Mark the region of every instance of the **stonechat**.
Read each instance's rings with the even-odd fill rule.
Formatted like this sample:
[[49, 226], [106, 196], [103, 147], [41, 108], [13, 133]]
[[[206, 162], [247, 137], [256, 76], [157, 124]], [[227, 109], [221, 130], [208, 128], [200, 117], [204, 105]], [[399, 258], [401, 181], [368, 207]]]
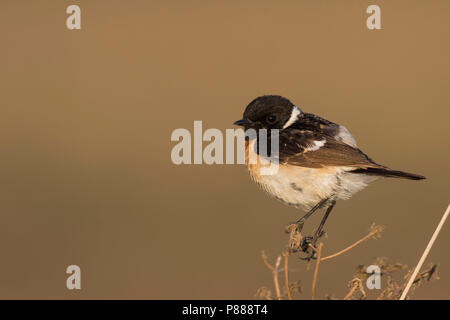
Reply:
[[[252, 129], [258, 131], [262, 129], [267, 129], [267, 140], [270, 136], [269, 131], [276, 129], [279, 142], [278, 154], [279, 166], [278, 171], [272, 175], [261, 175], [259, 170], [261, 153], [259, 149], [259, 134], [254, 138], [247, 138], [245, 142], [246, 162], [251, 178], [264, 190], [277, 199], [286, 204], [302, 209], [307, 212], [303, 217], [296, 222], [298, 230], [302, 230], [305, 220], [320, 208], [326, 208], [324, 216], [312, 237], [305, 237], [302, 246], [305, 253], [310, 243], [314, 245], [319, 237], [323, 235], [323, 227], [337, 200], [348, 199], [355, 193], [363, 189], [370, 183], [381, 177], [390, 177], [417, 180], [426, 179], [421, 175], [389, 169], [388, 167], [378, 164], [371, 159], [357, 147], [355, 139], [344, 126], [332, 122], [313, 114], [303, 112], [289, 100], [281, 96], [275, 95], [266, 95], [257, 98], [250, 102], [244, 111], [243, 119], [236, 121], [235, 125], [243, 126], [245, 130]], [[250, 156], [258, 161], [252, 164], [248, 160]]]

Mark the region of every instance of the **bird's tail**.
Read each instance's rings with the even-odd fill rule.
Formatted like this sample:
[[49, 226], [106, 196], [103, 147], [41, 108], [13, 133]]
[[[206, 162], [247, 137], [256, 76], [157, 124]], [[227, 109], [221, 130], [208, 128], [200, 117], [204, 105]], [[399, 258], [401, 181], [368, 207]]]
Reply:
[[382, 168], [384, 167], [376, 168], [370, 167], [368, 168], [359, 168], [355, 170], [351, 171], [351, 172], [355, 173], [359, 173], [363, 174], [380, 176], [387, 177], [391, 177], [408, 179], [413, 180], [419, 180], [426, 179], [424, 176], [416, 174], [401, 171], [393, 170], [386, 168]]

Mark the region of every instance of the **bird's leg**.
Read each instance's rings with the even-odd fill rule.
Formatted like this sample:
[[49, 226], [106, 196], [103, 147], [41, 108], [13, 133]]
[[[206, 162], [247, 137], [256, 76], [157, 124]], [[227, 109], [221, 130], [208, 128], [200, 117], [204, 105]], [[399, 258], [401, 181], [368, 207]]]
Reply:
[[314, 240], [314, 246], [316, 242], [324, 233], [323, 230], [322, 232], [325, 223], [329, 215], [334, 207], [336, 203], [336, 202], [334, 199], [328, 207], [320, 223], [318, 228], [315, 233], [313, 238]]
[[295, 223], [299, 233], [303, 228], [304, 222], [316, 211], [324, 205], [328, 200], [328, 198], [327, 198], [323, 200], [322, 200], [318, 203], [312, 208], [301, 218]]
[[[329, 200], [329, 198], [325, 198], [319, 202], [313, 207], [301, 218], [294, 223], [289, 224], [286, 228], [286, 233], [291, 233], [291, 237], [293, 232], [300, 237], [299, 241], [298, 243], [296, 239], [292, 245], [292, 252], [296, 252], [300, 248], [303, 252], [307, 252], [311, 249], [308, 244], [314, 245], [318, 234], [317, 231], [314, 237], [312, 236], [301, 237], [301, 232], [303, 228], [305, 221], [316, 211], [325, 205]], [[322, 227], [326, 219], [326, 218], [320, 223]], [[327, 210], [326, 216], [328, 216], [330, 210]], [[291, 247], [291, 244], [288, 245]], [[294, 229], [291, 228], [294, 227]]]
[[[328, 217], [335, 205], [336, 201], [334, 199], [328, 207], [321, 221], [317, 230], [315, 231], [314, 236], [308, 236], [303, 238], [302, 240], [301, 247], [303, 252], [309, 252], [307, 251], [312, 248], [309, 247], [310, 243], [313, 247], [316, 247], [316, 243], [318, 239], [324, 235], [323, 228], [324, 225]], [[305, 258], [300, 258], [304, 260], [309, 260], [313, 258], [314, 258], [315, 252], [314, 250], [311, 250], [311, 253]]]

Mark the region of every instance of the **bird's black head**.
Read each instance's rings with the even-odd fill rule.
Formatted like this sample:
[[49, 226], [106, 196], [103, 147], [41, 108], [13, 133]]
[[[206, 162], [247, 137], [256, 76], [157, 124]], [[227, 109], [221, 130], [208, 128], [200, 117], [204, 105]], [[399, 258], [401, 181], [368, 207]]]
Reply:
[[243, 119], [239, 120], [234, 123], [236, 125], [243, 126], [246, 130], [250, 128], [258, 130], [259, 129], [284, 129], [295, 121], [301, 112], [292, 102], [282, 96], [274, 95], [266, 95], [254, 99], [246, 108], [243, 115]]

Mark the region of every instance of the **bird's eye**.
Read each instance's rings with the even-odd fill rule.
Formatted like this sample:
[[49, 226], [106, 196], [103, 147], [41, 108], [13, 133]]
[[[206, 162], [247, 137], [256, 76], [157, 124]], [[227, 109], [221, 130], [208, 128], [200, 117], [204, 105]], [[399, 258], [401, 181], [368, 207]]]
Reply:
[[277, 119], [276, 115], [270, 114], [272, 115], [268, 115], [266, 119], [268, 123], [274, 123]]

